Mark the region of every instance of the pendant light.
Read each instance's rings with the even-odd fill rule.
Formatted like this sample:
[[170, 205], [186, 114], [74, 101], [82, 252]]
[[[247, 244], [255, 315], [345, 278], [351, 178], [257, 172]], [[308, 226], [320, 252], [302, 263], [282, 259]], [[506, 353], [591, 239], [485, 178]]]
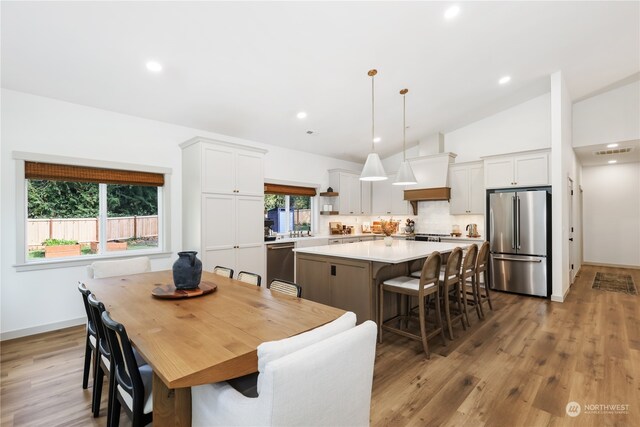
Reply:
[[373, 140], [375, 137], [374, 94], [374, 77], [377, 73], [377, 70], [373, 69], [368, 72], [368, 74], [371, 78], [372, 88], [372, 133], [371, 138], [372, 144], [372, 148], [371, 152], [368, 156], [359, 179], [365, 181], [380, 181], [385, 180], [388, 178], [385, 172], [381, 161], [377, 153], [375, 153], [375, 145]]
[[391, 184], [396, 185], [408, 185], [417, 184], [417, 181], [411, 167], [409, 163], [406, 159], [406, 100], [405, 96], [409, 89], [403, 89], [399, 92], [403, 98], [403, 161], [401, 164], [394, 183]]

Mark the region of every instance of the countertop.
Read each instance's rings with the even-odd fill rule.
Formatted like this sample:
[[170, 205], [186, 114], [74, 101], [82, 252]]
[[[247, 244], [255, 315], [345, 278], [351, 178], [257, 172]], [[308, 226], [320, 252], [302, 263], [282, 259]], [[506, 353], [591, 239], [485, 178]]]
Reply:
[[313, 247], [294, 249], [295, 253], [318, 255], [361, 260], [393, 264], [404, 262], [427, 257], [434, 251], [445, 253], [452, 251], [455, 247], [464, 246], [457, 243], [431, 242], [419, 242], [406, 240], [394, 239], [391, 246], [386, 246], [382, 240], [376, 241], [369, 241], [340, 245], [317, 246]]
[[[317, 239], [344, 239], [355, 238], [372, 237], [376, 236], [380, 237], [384, 237], [384, 234], [377, 234], [368, 233], [364, 234], [348, 234], [326, 235], [314, 235], [310, 237], [290, 237], [278, 239], [274, 241], [268, 241], [264, 242], [266, 245], [284, 243], [294, 242], [299, 241], [305, 241]], [[406, 237], [406, 235], [402, 234], [396, 234], [392, 237]]]

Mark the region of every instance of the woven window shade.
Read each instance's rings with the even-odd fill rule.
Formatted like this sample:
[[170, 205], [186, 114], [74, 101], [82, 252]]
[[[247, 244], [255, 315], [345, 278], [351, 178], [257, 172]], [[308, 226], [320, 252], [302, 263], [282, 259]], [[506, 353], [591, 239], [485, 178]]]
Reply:
[[25, 164], [25, 178], [35, 180], [50, 180], [80, 182], [88, 182], [112, 184], [151, 186], [164, 186], [164, 174], [110, 169], [94, 168], [79, 166], [65, 165], [31, 162], [26, 161]]
[[293, 195], [298, 196], [310, 196], [312, 197], [316, 195], [316, 189], [311, 187], [292, 186], [284, 185], [264, 183], [264, 190], [265, 194]]

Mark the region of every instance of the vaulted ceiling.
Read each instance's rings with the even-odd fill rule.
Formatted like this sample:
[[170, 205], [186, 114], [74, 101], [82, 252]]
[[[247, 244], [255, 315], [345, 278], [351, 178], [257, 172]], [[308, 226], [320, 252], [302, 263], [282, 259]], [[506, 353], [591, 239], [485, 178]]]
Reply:
[[[402, 102], [399, 90], [406, 87], [408, 137], [410, 144], [441, 130], [445, 132], [547, 91], [549, 74], [562, 69], [574, 100], [640, 70], [640, 2], [460, 2], [460, 15], [448, 21], [443, 15], [450, 3], [430, 2], [1, 2], [2, 87], [109, 110], [331, 156], [362, 161], [371, 147], [371, 83], [366, 71], [376, 67], [376, 133], [381, 139], [376, 148], [384, 155], [400, 151], [402, 134]], [[164, 65], [162, 73], [151, 74], [144, 65], [152, 59]], [[509, 84], [498, 85], [499, 77], [511, 75]], [[309, 114], [303, 120], [295, 118], [301, 110]]]

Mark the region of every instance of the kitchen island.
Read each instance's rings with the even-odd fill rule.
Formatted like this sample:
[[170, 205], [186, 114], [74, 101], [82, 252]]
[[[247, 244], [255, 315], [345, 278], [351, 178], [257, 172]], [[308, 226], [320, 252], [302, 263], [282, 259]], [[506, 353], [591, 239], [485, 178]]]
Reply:
[[[422, 242], [399, 240], [394, 240], [391, 246], [386, 246], [383, 241], [370, 241], [341, 245], [310, 247], [295, 249], [296, 261], [297, 282], [303, 289], [303, 298], [357, 313], [358, 323], [368, 320], [376, 320], [377, 292], [378, 285], [389, 278], [408, 274], [412, 271], [420, 270], [425, 259], [436, 250], [444, 255], [449, 253], [456, 247], [467, 247], [470, 243], [464, 242], [456, 243]], [[391, 317], [395, 315], [395, 300], [389, 294], [389, 301], [385, 300], [385, 311]]]

